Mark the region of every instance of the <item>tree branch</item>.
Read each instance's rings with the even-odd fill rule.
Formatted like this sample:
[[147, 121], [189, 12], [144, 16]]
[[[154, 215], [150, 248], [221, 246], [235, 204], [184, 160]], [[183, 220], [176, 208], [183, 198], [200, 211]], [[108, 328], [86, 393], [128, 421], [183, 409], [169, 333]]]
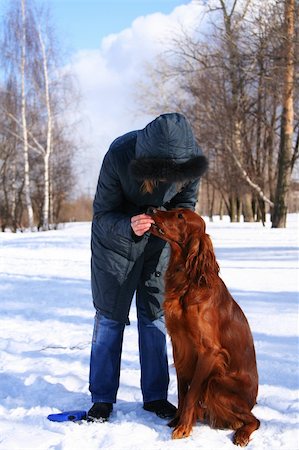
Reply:
[[253, 182], [246, 171], [242, 166], [240, 162], [236, 156], [233, 151], [232, 152], [228, 146], [227, 148], [228, 152], [229, 152], [242, 175], [245, 181], [257, 192], [259, 196], [264, 202], [268, 203], [270, 207], [274, 207], [274, 203], [266, 196], [262, 190], [257, 184]]
[[[30, 131], [31, 130], [27, 130], [27, 132], [30, 137], [33, 141], [35, 143], [36, 147], [34, 147], [28, 143], [28, 146], [32, 149], [34, 149], [37, 153], [42, 154], [46, 153], [45, 152], [45, 150], [42, 145], [41, 145]], [[22, 128], [22, 125], [18, 119], [11, 113], [4, 108], [0, 106], [1, 110], [9, 117], [21, 128]], [[24, 142], [23, 137], [22, 139], [19, 135], [12, 132], [10, 134], [19, 139], [23, 142]]]
[[[24, 141], [23, 137], [19, 135], [13, 131], [8, 128], [5, 127], [4, 130], [12, 136], [18, 139], [19, 141], [24, 142]], [[43, 154], [37, 148], [33, 146], [28, 142], [28, 147], [39, 155]]]

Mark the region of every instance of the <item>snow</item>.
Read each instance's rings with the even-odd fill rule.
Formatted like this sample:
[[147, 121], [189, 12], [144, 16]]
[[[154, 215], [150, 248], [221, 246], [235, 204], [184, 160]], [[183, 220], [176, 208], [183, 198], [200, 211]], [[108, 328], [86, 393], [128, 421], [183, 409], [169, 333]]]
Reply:
[[[139, 366], [135, 308], [133, 303], [131, 314], [131, 325], [126, 327], [123, 349], [121, 379], [117, 402], [109, 422], [104, 424], [67, 422], [57, 423], [48, 421], [46, 415], [66, 410], [87, 409], [91, 406], [88, 388], [89, 358], [94, 314], [90, 289], [90, 223], [67, 224], [59, 230], [42, 233], [0, 233], [0, 352], [0, 449], [9, 450], [65, 450], [82, 449], [179, 450], [183, 449], [226, 450], [235, 448], [231, 441], [232, 430], [212, 430], [207, 425], [197, 424], [190, 438], [176, 441], [171, 439], [171, 432], [165, 421], [143, 410], [139, 382]], [[207, 229], [212, 238], [223, 278], [233, 295], [247, 315], [255, 340], [260, 380], [258, 402], [253, 412], [261, 421], [261, 428], [253, 434], [249, 447], [253, 450], [299, 450], [298, 415], [298, 229], [299, 214], [288, 215], [287, 229], [271, 229], [269, 224], [244, 223], [232, 224], [226, 219], [207, 223]], [[169, 401], [177, 403], [175, 370], [172, 366], [171, 346], [168, 340], [170, 371]]]

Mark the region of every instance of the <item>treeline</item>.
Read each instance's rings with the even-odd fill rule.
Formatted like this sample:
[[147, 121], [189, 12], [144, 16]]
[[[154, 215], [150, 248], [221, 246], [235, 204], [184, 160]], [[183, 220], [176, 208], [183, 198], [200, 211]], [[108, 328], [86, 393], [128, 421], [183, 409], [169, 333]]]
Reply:
[[60, 221], [62, 204], [73, 191], [74, 177], [73, 157], [76, 147], [72, 134], [72, 127], [66, 121], [66, 112], [75, 109], [76, 95], [71, 75], [62, 70], [61, 52], [52, 28], [48, 11], [37, 7], [38, 3], [30, 0], [15, 0], [10, 3], [1, 25], [0, 96], [0, 225], [2, 230], [9, 228], [14, 231], [24, 227], [46, 230]]
[[[272, 227], [285, 227], [290, 194], [298, 176], [299, 119], [298, 110], [298, 5], [295, 0], [210, 0], [205, 3], [210, 26], [199, 22], [196, 30], [178, 30], [169, 38], [168, 49], [148, 70], [148, 78], [138, 86], [138, 94], [142, 111], [155, 115], [168, 111], [181, 111], [191, 120], [199, 142], [209, 159], [209, 170], [202, 183], [199, 205], [204, 214], [229, 214], [232, 221], [238, 221], [243, 216], [245, 221], [264, 220], [266, 213], [271, 212]], [[73, 164], [76, 147], [73, 129], [69, 121], [77, 107], [77, 95], [71, 75], [65, 71], [60, 47], [56, 40], [48, 12], [33, 0], [12, 0], [0, 28], [0, 230], [10, 229], [14, 231], [24, 228], [46, 230], [65, 220], [79, 220], [83, 217], [90, 217], [91, 203], [83, 198], [80, 217], [75, 216], [79, 204], [72, 198], [76, 177]]]
[[239, 221], [242, 214], [245, 221], [265, 220], [266, 212], [271, 212], [272, 227], [284, 227], [286, 223], [287, 205], [298, 154], [299, 126], [298, 117], [298, 4], [293, 0], [277, 1], [231, 0], [216, 0], [208, 2], [207, 11], [210, 25], [200, 23], [194, 32], [181, 29], [173, 37], [170, 47], [149, 70], [149, 77], [139, 88], [139, 99], [143, 110], [156, 114], [163, 110], [180, 110], [191, 120], [199, 141], [210, 161], [209, 170], [202, 184], [201, 196], [209, 199], [209, 215], [219, 213], [216, 207], [229, 214], [231, 221]]

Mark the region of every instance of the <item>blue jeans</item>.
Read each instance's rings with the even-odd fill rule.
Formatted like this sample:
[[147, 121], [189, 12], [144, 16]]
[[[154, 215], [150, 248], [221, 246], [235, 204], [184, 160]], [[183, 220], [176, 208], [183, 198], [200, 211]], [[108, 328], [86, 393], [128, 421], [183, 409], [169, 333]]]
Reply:
[[[106, 318], [97, 310], [95, 319], [90, 362], [90, 391], [92, 395], [92, 403], [99, 402], [115, 403], [119, 385], [121, 354], [125, 324]], [[144, 402], [162, 399], [167, 399], [167, 394], [169, 379], [165, 326], [163, 317], [154, 321], [148, 319], [145, 309], [139, 300], [138, 294], [136, 294], [136, 300], [138, 324], [139, 345], [139, 349], [141, 373], [141, 388]]]

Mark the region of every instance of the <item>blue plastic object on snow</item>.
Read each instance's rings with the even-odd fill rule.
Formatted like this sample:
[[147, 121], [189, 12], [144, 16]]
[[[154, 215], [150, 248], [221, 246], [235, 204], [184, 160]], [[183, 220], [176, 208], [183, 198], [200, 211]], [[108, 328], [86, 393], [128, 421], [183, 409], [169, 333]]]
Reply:
[[60, 413], [54, 414], [50, 414], [47, 418], [51, 421], [57, 422], [72, 421], [78, 421], [86, 419], [87, 416], [86, 411], [80, 410], [75, 410], [71, 411], [67, 411]]

